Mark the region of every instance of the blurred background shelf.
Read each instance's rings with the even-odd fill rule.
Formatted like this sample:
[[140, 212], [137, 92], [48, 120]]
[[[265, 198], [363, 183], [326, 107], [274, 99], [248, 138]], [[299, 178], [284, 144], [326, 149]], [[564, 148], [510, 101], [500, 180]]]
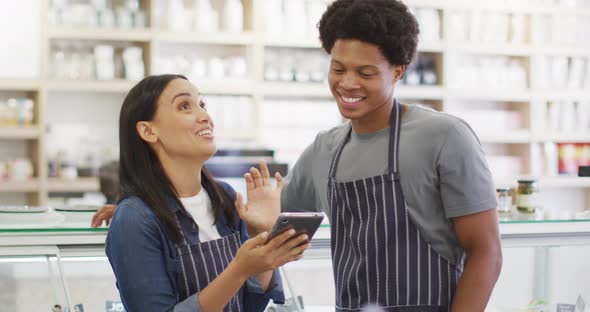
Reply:
[[96, 177], [88, 177], [86, 178], [78, 178], [71, 180], [62, 179], [58, 178], [48, 178], [47, 183], [47, 190], [50, 192], [99, 192], [99, 179]]
[[41, 128], [33, 126], [0, 126], [0, 139], [36, 139], [40, 137], [41, 133]]
[[40, 183], [37, 179], [33, 179], [28, 181], [0, 181], [0, 192], [6, 193], [7, 192], [37, 192], [39, 188]]
[[70, 28], [61, 27], [57, 28], [49, 28], [47, 36], [51, 39], [89, 40], [100, 41], [118, 41], [141, 42], [149, 42], [152, 38], [152, 31], [148, 29], [144, 29], [140, 30], [136, 29], [129, 30], [125, 29], [114, 29], [92, 28]]
[[126, 93], [137, 83], [136, 81], [120, 80], [112, 80], [108, 81], [92, 80], [87, 81], [79, 80], [55, 80], [47, 82], [47, 88], [49, 91], [72, 92], [82, 92], [105, 93]]
[[0, 91], [38, 91], [41, 84], [40, 81], [34, 80], [30, 80], [8, 79], [0, 79]]
[[185, 32], [157, 31], [153, 37], [156, 41], [167, 42], [201, 44], [232, 45], [251, 45], [254, 41], [254, 35], [252, 32], [232, 33], [223, 32], [209, 33]]

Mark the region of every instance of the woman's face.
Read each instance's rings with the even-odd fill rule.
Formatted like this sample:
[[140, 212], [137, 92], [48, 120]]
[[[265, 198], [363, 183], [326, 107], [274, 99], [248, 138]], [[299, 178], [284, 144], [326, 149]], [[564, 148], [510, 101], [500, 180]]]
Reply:
[[154, 118], [150, 123], [156, 139], [154, 149], [165, 152], [169, 158], [201, 159], [205, 161], [217, 151], [214, 141], [214, 124], [206, 110], [205, 105], [196, 87], [188, 81], [183, 79], [173, 79], [166, 87], [158, 99], [157, 108]]
[[404, 66], [391, 65], [376, 45], [353, 39], [338, 39], [331, 50], [331, 58], [329, 74], [329, 81], [330, 89], [337, 102], [339, 110], [342, 116], [352, 121], [355, 132], [371, 132], [387, 126], [394, 93], [394, 85], [402, 76], [405, 69]]

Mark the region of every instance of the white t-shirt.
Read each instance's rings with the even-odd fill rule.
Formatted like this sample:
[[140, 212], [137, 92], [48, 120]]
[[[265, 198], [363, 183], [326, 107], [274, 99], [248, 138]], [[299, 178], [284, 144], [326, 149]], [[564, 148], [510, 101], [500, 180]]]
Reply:
[[215, 220], [211, 202], [208, 194], [204, 188], [202, 187], [200, 192], [194, 196], [185, 198], [180, 198], [180, 201], [196, 223], [199, 229], [199, 241], [204, 242], [221, 238], [216, 226], [214, 224]]

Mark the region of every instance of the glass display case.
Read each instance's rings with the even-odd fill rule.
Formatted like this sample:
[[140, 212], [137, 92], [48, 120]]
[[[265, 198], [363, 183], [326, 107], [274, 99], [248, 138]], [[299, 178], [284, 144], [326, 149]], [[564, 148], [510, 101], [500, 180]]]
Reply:
[[[0, 305], [8, 311], [50, 311], [57, 304], [75, 311], [75, 305], [82, 304], [85, 312], [121, 311], [120, 300], [111, 268], [104, 254], [104, 244], [108, 228], [89, 228], [92, 212], [67, 212], [51, 210], [43, 213], [16, 214], [0, 213]], [[576, 219], [560, 220], [543, 219], [535, 214], [518, 214], [502, 217], [500, 224], [504, 259], [502, 272], [491, 299], [487, 311], [524, 311], [531, 302], [535, 302], [537, 311], [554, 311], [557, 303], [575, 303], [579, 295], [588, 303], [590, 299], [590, 218], [582, 215]], [[286, 295], [290, 303], [287, 307], [269, 305], [268, 311], [333, 311], [334, 286], [330, 250], [330, 224], [322, 224], [303, 260], [287, 264], [281, 269]]]

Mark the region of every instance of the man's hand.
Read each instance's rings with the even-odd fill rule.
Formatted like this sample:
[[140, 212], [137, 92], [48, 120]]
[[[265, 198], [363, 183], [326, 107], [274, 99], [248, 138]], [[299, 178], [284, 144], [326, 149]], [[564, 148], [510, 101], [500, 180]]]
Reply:
[[102, 225], [103, 221], [108, 225], [109, 225], [110, 221], [114, 214], [115, 210], [117, 206], [115, 205], [105, 205], [99, 209], [93, 216], [92, 218], [91, 225], [93, 227], [98, 227]]
[[268, 168], [265, 162], [261, 160], [260, 165], [260, 171], [253, 167], [244, 176], [246, 181], [248, 202], [244, 205], [241, 193], [237, 193], [236, 206], [241, 219], [246, 223], [249, 234], [253, 237], [265, 231], [269, 231], [280, 214], [280, 199], [282, 188], [282, 177], [279, 172], [275, 173], [276, 183], [276, 188], [272, 187]]

